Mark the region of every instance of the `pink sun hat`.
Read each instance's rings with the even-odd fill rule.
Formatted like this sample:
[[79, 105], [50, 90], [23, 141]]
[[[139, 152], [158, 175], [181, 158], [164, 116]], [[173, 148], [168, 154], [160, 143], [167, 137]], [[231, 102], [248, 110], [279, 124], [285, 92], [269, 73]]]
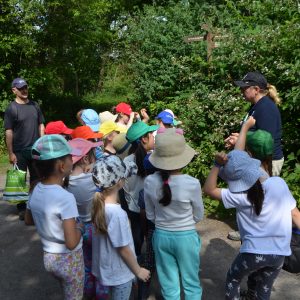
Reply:
[[104, 144], [103, 143], [102, 141], [96, 142], [92, 142], [85, 139], [80, 138], [76, 138], [71, 140], [67, 143], [74, 149], [79, 150], [79, 152], [78, 153], [74, 155], [72, 153], [72, 158], [73, 164], [77, 163], [80, 159], [86, 155], [92, 148], [95, 148], [100, 146]]

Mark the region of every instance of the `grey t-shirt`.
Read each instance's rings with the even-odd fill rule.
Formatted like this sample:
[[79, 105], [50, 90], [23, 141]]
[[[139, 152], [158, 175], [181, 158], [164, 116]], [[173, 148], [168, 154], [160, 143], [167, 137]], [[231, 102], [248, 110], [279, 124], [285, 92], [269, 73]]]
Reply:
[[4, 120], [4, 124], [5, 130], [9, 129], [13, 129], [13, 151], [16, 152], [23, 150], [25, 148], [32, 146], [39, 137], [39, 125], [44, 123], [44, 118], [40, 108], [37, 103], [30, 100], [27, 104], [19, 104], [15, 101], [11, 102], [7, 108], [5, 112]]
[[93, 181], [92, 177], [92, 173], [82, 173], [73, 177], [72, 174], [69, 178], [69, 185], [67, 190], [75, 196], [76, 202], [80, 218], [84, 222], [91, 222], [91, 210], [93, 198], [96, 191], [96, 187]]
[[133, 279], [135, 277], [122, 258], [119, 254], [117, 248], [120, 247], [129, 246], [135, 256], [133, 240], [128, 217], [126, 213], [119, 204], [109, 204], [105, 204], [105, 216], [108, 234], [107, 235], [94, 233], [96, 232], [93, 228], [92, 251], [93, 254], [92, 259], [92, 273], [97, 277], [101, 284], [108, 286], [114, 286], [126, 283]]

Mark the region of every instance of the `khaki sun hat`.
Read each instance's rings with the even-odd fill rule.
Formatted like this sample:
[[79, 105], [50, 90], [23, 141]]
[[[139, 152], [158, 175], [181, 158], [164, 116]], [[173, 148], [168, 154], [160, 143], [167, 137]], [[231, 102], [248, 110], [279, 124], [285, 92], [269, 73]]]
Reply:
[[117, 114], [115, 115], [108, 111], [104, 111], [104, 112], [99, 113], [99, 118], [101, 123], [103, 123], [107, 121], [111, 121], [115, 122], [118, 116]]
[[116, 151], [116, 155], [123, 159], [127, 156], [128, 156], [128, 153], [131, 146], [131, 144], [126, 138], [126, 134], [124, 133], [120, 133], [114, 137], [112, 143], [113, 146]]
[[155, 141], [155, 147], [153, 152], [150, 156], [149, 159], [153, 166], [159, 169], [166, 170], [173, 170], [180, 169], [186, 166], [193, 158], [195, 154], [194, 149], [187, 145], [184, 137], [182, 134], [177, 133], [175, 128], [167, 128], [164, 132], [157, 135]]

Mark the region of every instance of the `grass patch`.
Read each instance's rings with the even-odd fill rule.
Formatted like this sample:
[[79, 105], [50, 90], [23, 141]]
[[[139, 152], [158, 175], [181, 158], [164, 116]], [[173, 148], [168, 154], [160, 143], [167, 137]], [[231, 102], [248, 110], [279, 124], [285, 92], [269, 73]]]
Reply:
[[5, 153], [1, 153], [0, 156], [0, 174], [5, 174], [7, 169], [10, 167], [10, 164], [8, 160], [8, 155]]

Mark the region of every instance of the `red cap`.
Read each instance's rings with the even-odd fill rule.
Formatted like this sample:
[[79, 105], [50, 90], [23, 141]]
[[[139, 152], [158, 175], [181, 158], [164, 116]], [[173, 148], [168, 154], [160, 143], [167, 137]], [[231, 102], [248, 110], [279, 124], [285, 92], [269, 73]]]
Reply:
[[126, 103], [123, 102], [119, 103], [116, 107], [116, 112], [119, 113], [123, 113], [129, 116], [130, 116], [131, 112], [132, 114], [132, 109], [130, 105]]
[[45, 128], [45, 134], [64, 134], [68, 135], [72, 134], [73, 130], [73, 129], [68, 128], [62, 121], [53, 121], [48, 123]]
[[76, 128], [75, 128], [72, 133], [72, 138], [78, 138], [89, 139], [102, 138], [104, 134], [93, 132], [89, 126], [80, 126]]

